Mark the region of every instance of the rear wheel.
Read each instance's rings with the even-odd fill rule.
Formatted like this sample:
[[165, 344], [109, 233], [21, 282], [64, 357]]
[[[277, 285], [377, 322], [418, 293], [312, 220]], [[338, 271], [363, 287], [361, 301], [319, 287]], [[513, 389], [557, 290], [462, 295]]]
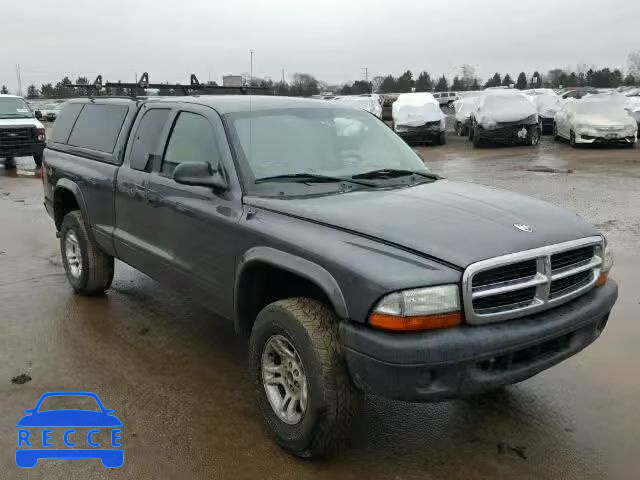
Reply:
[[69, 282], [77, 293], [84, 295], [92, 295], [101, 293], [110, 287], [114, 273], [114, 258], [101, 250], [88, 230], [80, 212], [76, 210], [68, 213], [64, 217], [60, 231], [60, 246], [64, 268]]
[[331, 309], [316, 300], [305, 298], [292, 298], [275, 302], [267, 306], [259, 313], [253, 328], [250, 340], [250, 368], [254, 377], [258, 406], [277, 443], [290, 452], [301, 457], [314, 457], [338, 450], [344, 443], [352, 419], [357, 409], [360, 394], [353, 386], [340, 350], [338, 339], [338, 321]]

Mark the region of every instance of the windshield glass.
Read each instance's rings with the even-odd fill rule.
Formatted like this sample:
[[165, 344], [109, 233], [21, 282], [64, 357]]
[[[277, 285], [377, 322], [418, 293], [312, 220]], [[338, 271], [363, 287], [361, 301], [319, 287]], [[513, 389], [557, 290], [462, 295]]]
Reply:
[[577, 114], [596, 114], [615, 113], [620, 114], [623, 110], [623, 105], [614, 99], [606, 101], [580, 101], [576, 102], [574, 107]]
[[33, 115], [27, 103], [23, 99], [19, 98], [0, 98], [0, 118], [31, 118]]
[[398, 169], [429, 173], [423, 162], [409, 146], [392, 132], [390, 128], [367, 112], [341, 108], [297, 108], [236, 113], [227, 115], [236, 145], [236, 150], [242, 162], [250, 186], [258, 179], [280, 175], [311, 174], [345, 178], [379, 169]]
[[91, 396], [77, 395], [58, 395], [54, 396], [45, 397], [37, 411], [39, 412], [64, 409], [71, 409], [95, 411], [101, 411], [95, 399]]
[[514, 94], [512, 95], [487, 95], [484, 97], [483, 106], [489, 108], [519, 107], [530, 108], [531, 104], [530, 100], [525, 97], [521, 95]]

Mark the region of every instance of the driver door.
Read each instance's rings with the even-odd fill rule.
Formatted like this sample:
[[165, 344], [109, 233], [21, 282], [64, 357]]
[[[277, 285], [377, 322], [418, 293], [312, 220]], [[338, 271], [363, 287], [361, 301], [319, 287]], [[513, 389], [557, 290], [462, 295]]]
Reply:
[[236, 177], [221, 120], [211, 108], [195, 105], [189, 105], [178, 108], [161, 157], [154, 166], [149, 178], [148, 199], [157, 221], [155, 234], [161, 249], [169, 253], [171, 260], [171, 274], [170, 283], [207, 305], [222, 316], [229, 316], [233, 310], [233, 282], [235, 267], [235, 234], [242, 211], [241, 198], [237, 182], [229, 181], [229, 190], [217, 191], [209, 187], [178, 184], [173, 179], [173, 172], [177, 165], [184, 162], [206, 162], [228, 179]]

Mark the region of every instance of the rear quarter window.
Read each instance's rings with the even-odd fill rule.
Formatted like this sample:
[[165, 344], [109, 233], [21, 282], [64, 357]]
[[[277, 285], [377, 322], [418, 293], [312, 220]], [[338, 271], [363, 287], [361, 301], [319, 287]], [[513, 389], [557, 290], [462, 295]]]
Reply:
[[115, 147], [119, 134], [128, 111], [128, 107], [121, 105], [85, 104], [76, 121], [68, 141], [69, 146], [85, 148], [100, 152], [111, 154]]
[[52, 141], [58, 143], [66, 144], [72, 129], [84, 104], [75, 103], [71, 104], [67, 104], [59, 114], [54, 125], [51, 137]]

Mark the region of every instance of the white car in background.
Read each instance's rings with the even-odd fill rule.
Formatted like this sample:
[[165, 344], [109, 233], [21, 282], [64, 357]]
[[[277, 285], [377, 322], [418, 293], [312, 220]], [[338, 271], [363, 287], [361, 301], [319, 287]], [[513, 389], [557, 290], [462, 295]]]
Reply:
[[440, 106], [452, 106], [455, 101], [459, 99], [459, 98], [456, 92], [437, 92], [432, 94], [434, 99], [439, 102]]
[[371, 96], [357, 95], [351, 95], [347, 96], [338, 96], [329, 100], [340, 103], [359, 109], [367, 111], [379, 118], [381, 118], [382, 112], [382, 106], [377, 98]]
[[446, 116], [442, 111], [438, 102], [431, 93], [421, 92], [400, 94], [392, 106], [393, 127], [395, 132], [408, 143], [422, 143], [427, 142], [439, 145], [446, 144]]
[[567, 139], [573, 147], [583, 144], [613, 144], [626, 145], [633, 148], [636, 141], [638, 126], [636, 121], [625, 109], [625, 103], [619, 96], [609, 95], [586, 97], [579, 101], [573, 100], [566, 102], [563, 107], [555, 116], [554, 135], [554, 140]]

